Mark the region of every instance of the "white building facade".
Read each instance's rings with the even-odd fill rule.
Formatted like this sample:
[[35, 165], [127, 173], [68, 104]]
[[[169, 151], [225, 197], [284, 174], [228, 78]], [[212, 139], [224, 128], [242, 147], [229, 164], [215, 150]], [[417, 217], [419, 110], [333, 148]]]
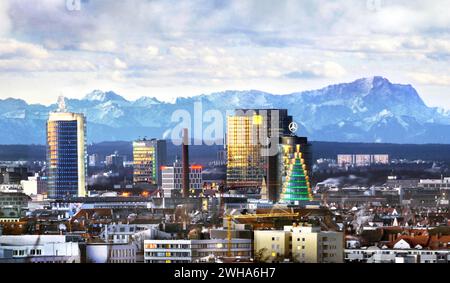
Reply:
[[282, 262], [289, 261], [303, 263], [342, 263], [344, 260], [344, 242], [343, 233], [331, 231], [321, 231], [320, 227], [304, 225], [298, 226], [285, 226], [283, 230], [274, 231], [270, 230], [260, 230], [254, 231], [254, 254], [259, 256], [257, 261], [266, 262]]
[[450, 190], [450, 177], [444, 177], [446, 178], [436, 179], [421, 179], [419, 183], [419, 187], [428, 188], [438, 188], [448, 190]]
[[110, 243], [88, 243], [86, 246], [86, 262], [89, 263], [136, 263], [136, 246], [132, 244]]
[[[182, 170], [182, 165], [180, 161], [176, 161], [172, 166], [162, 166], [162, 187], [164, 194], [164, 198], [170, 198], [174, 197], [178, 194], [181, 194], [182, 188], [182, 177], [183, 179]], [[201, 192], [203, 187], [202, 170], [202, 166], [198, 165], [190, 165], [190, 172], [189, 177], [190, 193], [193, 195], [199, 195]]]
[[66, 236], [54, 235], [21, 235], [19, 236], [0, 236], [0, 262], [18, 262], [41, 263], [80, 263], [80, 250], [78, 242], [69, 242], [66, 240]]
[[450, 263], [450, 250], [432, 250], [410, 249], [381, 249], [377, 247], [370, 247], [363, 249], [345, 249], [345, 261], [348, 262], [373, 263]]
[[[145, 263], [184, 263], [205, 262], [210, 257], [228, 257], [228, 239], [209, 239], [207, 240], [146, 240], [144, 243], [144, 257]], [[249, 260], [252, 255], [252, 243], [250, 239], [231, 239], [231, 257], [244, 260]]]

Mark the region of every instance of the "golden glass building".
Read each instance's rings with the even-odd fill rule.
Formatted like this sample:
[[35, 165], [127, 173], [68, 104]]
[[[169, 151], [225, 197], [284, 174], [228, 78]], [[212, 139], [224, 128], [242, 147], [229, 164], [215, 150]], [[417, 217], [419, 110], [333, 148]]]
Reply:
[[227, 136], [226, 140], [227, 158], [227, 185], [231, 188], [257, 188], [262, 186], [263, 178], [267, 175], [268, 163], [268, 155], [263, 153], [269, 142], [269, 138], [276, 134], [279, 137], [289, 133], [289, 125], [292, 121], [292, 117], [289, 116], [286, 109], [236, 109], [234, 116], [227, 116]]
[[86, 135], [86, 126], [84, 114], [62, 112], [66, 110], [61, 108], [60, 112], [54, 112], [50, 113], [47, 125], [47, 148], [48, 170], [48, 197], [52, 199], [58, 199], [79, 196], [86, 196], [86, 172], [87, 168]]
[[258, 118], [253, 119], [253, 117], [243, 116], [229, 116], [227, 119], [227, 184], [231, 187], [258, 187], [261, 183], [263, 173], [261, 152], [260, 151], [261, 147], [258, 143], [258, 138], [253, 133], [260, 125], [254, 123]]
[[161, 167], [165, 165], [166, 159], [166, 140], [155, 140], [157, 139], [148, 140], [144, 139], [133, 142], [133, 181], [135, 184], [144, 183], [161, 186], [162, 180], [161, 171]]

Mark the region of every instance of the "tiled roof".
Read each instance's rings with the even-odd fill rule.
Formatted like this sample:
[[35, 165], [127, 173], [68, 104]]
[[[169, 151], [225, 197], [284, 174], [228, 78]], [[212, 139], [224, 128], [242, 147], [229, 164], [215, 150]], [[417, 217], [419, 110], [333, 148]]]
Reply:
[[432, 249], [440, 249], [444, 248], [445, 249], [450, 249], [450, 235], [438, 236], [436, 235], [431, 237], [429, 247]]
[[429, 236], [399, 236], [395, 241], [390, 243], [389, 245], [391, 248], [397, 243], [401, 240], [403, 240], [407, 242], [411, 247], [412, 248], [414, 248], [419, 245], [424, 248], [428, 247], [429, 242], [430, 238]]

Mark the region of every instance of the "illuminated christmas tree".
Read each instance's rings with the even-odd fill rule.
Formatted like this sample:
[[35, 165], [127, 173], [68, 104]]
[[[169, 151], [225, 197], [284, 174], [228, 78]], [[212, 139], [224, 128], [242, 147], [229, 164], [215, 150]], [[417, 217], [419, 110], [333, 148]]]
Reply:
[[289, 158], [285, 158], [286, 175], [285, 179], [283, 183], [282, 200], [286, 202], [305, 201], [310, 201], [313, 199], [311, 189], [310, 182], [304, 159], [300, 150], [300, 145], [297, 145], [295, 151]]

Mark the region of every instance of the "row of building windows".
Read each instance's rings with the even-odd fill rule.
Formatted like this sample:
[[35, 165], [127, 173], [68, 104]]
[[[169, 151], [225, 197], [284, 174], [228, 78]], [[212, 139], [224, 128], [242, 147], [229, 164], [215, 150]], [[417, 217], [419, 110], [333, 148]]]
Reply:
[[17, 197], [0, 197], [0, 200], [7, 201], [23, 201], [23, 198]]
[[26, 206], [27, 204], [27, 202], [0, 202], [0, 205], [6, 205], [4, 206], [9, 205], [19, 205]]
[[145, 263], [190, 263], [190, 260], [145, 260]]
[[110, 251], [110, 257], [134, 257], [135, 255], [135, 251], [131, 249], [114, 249]]
[[[372, 251], [366, 250], [368, 251], [361, 251], [353, 250], [348, 254], [357, 254], [368, 255], [370, 256], [374, 254], [393, 255], [400, 253], [397, 251], [392, 250], [388, 251]], [[448, 253], [443, 253], [439, 251], [402, 251], [402, 253], [406, 253], [412, 255], [444, 255]]]
[[147, 257], [189, 257], [192, 255], [188, 252], [146, 252], [145, 255]]
[[190, 245], [188, 244], [146, 244], [145, 247], [145, 249], [165, 249], [163, 248], [170, 249], [189, 249], [190, 247]]
[[42, 255], [42, 250], [40, 249], [31, 249], [30, 251], [29, 249], [29, 254], [26, 253], [26, 250], [13, 250], [13, 256], [19, 256], [17, 257], [26, 256], [30, 255], [31, 256]]
[[[147, 244], [145, 245], [145, 249], [224, 249], [228, 247], [228, 243], [212, 243], [210, 244]], [[232, 249], [247, 249], [251, 248], [251, 244], [245, 243], [232, 243], [231, 246]]]

